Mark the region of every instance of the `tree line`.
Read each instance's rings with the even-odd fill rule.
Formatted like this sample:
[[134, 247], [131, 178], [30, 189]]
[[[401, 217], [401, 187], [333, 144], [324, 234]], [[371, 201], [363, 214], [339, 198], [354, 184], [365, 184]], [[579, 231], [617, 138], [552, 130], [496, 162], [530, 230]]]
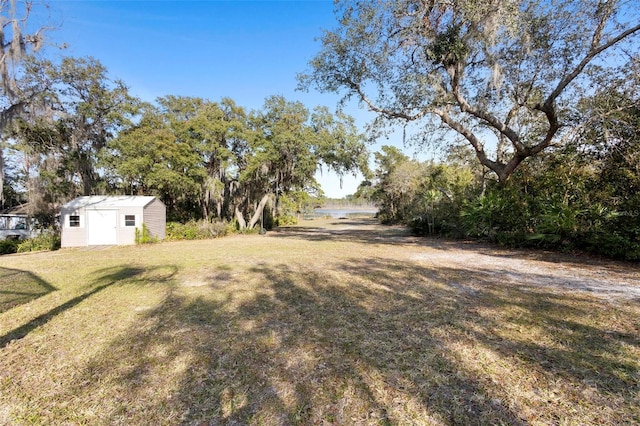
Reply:
[[577, 249], [620, 259], [640, 260], [640, 89], [640, 64], [635, 65], [624, 79], [613, 80], [578, 103], [583, 125], [576, 127], [572, 138], [525, 162], [506, 183], [499, 182], [491, 172], [477, 162], [471, 149], [464, 144], [448, 148], [445, 160], [440, 162], [418, 161], [410, 158], [394, 146], [386, 146], [375, 154], [375, 175], [360, 186], [355, 196], [375, 201], [380, 207], [379, 218], [386, 223], [403, 223], [409, 225], [417, 234], [482, 239], [510, 246], [547, 248], [566, 251]]
[[311, 111], [299, 102], [289, 101], [280, 96], [269, 97], [260, 111], [249, 111], [227, 98], [217, 102], [195, 97], [167, 96], [158, 99], [152, 104], [131, 96], [124, 82], [109, 78], [105, 67], [93, 58], [63, 58], [60, 63], [26, 57], [23, 61], [23, 73], [16, 85], [33, 93], [29, 103], [13, 116], [4, 133], [4, 160], [3, 207], [27, 201], [32, 215], [50, 224], [61, 203], [80, 195], [109, 194], [156, 195], [166, 204], [170, 219], [181, 221], [193, 219], [236, 221], [240, 229], [254, 228], [267, 204], [270, 211], [281, 211], [282, 202], [291, 209], [300, 209], [312, 193], [318, 195], [322, 192], [314, 177], [319, 166], [342, 174], [358, 170], [368, 160], [365, 144], [351, 117], [319, 106]]
[[60, 204], [79, 195], [125, 194], [156, 195], [167, 205], [169, 219], [182, 221], [193, 219], [235, 221], [240, 229], [253, 228], [268, 204], [270, 216], [302, 208], [312, 195], [321, 195], [321, 190], [314, 176], [319, 166], [343, 175], [366, 166], [368, 156], [363, 137], [350, 116], [321, 106], [311, 110], [301, 103], [274, 96], [267, 98], [259, 111], [248, 111], [228, 98], [216, 101], [194, 97], [167, 95], [150, 104], [132, 96], [123, 81], [110, 78], [106, 69], [97, 59], [67, 57], [55, 62], [37, 53], [46, 35], [46, 26], [27, 34], [31, 13], [38, 5], [31, 1], [5, 1], [0, 2], [2, 21], [0, 32], [0, 75], [3, 79], [0, 94], [0, 209], [26, 202], [30, 214], [45, 224], [51, 224]]

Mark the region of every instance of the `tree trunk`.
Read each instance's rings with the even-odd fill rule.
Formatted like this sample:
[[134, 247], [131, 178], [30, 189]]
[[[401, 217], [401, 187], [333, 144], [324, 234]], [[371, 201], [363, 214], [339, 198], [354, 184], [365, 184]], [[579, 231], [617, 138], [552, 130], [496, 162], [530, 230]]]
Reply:
[[238, 207], [236, 205], [235, 212], [236, 220], [238, 221], [239, 229], [242, 230], [246, 229], [247, 225], [242, 213]]
[[201, 214], [203, 219], [208, 222], [210, 221], [208, 205], [207, 201], [207, 197], [206, 194], [203, 198], [202, 196], [200, 201], [201, 205]]
[[269, 200], [270, 196], [270, 194], [265, 194], [258, 205], [248, 225], [249, 230], [250, 229], [254, 229], [253, 228], [261, 217], [263, 211], [266, 204]]

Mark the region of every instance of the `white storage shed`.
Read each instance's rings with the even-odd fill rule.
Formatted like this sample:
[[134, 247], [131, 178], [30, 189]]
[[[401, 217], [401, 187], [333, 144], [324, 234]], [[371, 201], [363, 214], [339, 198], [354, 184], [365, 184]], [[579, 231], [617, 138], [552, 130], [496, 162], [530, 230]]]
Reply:
[[83, 196], [75, 199], [63, 205], [61, 209], [61, 247], [70, 247], [100, 245], [127, 245], [135, 243], [135, 231], [137, 227], [141, 231], [143, 222], [152, 236], [160, 240], [164, 239], [166, 226], [166, 206], [154, 196]]

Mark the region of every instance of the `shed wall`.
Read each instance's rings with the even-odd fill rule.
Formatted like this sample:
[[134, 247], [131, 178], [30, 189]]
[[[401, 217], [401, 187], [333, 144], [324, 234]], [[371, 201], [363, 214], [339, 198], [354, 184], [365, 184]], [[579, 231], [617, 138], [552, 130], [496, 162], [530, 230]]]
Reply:
[[[61, 232], [61, 247], [70, 247], [87, 246], [87, 235], [85, 211], [84, 207], [81, 208], [73, 209], [61, 209], [61, 214], [60, 218], [62, 231]], [[70, 216], [79, 216], [80, 222], [78, 227], [70, 227]]]
[[[143, 220], [151, 234], [159, 240], [163, 240], [165, 238], [166, 226], [166, 207], [160, 200], [155, 199], [144, 207], [144, 216]], [[139, 224], [140, 228], [143, 225]]]
[[[117, 231], [118, 245], [128, 245], [135, 244], [135, 228], [141, 228], [143, 220], [143, 207], [120, 207], [118, 213], [118, 220]], [[135, 216], [135, 224], [127, 226], [126, 216]]]

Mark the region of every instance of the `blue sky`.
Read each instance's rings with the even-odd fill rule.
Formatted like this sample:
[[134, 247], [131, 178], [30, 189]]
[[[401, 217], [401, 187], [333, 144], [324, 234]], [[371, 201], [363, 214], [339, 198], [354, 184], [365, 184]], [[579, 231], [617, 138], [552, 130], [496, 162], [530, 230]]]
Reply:
[[[122, 79], [134, 95], [150, 101], [167, 94], [202, 97], [215, 101], [227, 96], [248, 109], [258, 109], [269, 95], [281, 95], [291, 101], [302, 101], [309, 109], [324, 104], [333, 110], [339, 98], [335, 95], [296, 91], [296, 74], [306, 71], [308, 62], [320, 48], [319, 38], [323, 29], [333, 29], [337, 24], [333, 11], [333, 2], [324, 0], [287, 1], [73, 1], [54, 0], [50, 3], [49, 20], [58, 27], [49, 33], [50, 40], [57, 43], [67, 43], [69, 47], [58, 54], [73, 56], [93, 56], [106, 66], [111, 77]], [[341, 197], [354, 193], [361, 178], [346, 176], [340, 189], [338, 177], [324, 173], [318, 179], [328, 197]], [[346, 108], [362, 128], [371, 115], [354, 103]], [[54, 47], [47, 47], [48, 52], [57, 51]]]

